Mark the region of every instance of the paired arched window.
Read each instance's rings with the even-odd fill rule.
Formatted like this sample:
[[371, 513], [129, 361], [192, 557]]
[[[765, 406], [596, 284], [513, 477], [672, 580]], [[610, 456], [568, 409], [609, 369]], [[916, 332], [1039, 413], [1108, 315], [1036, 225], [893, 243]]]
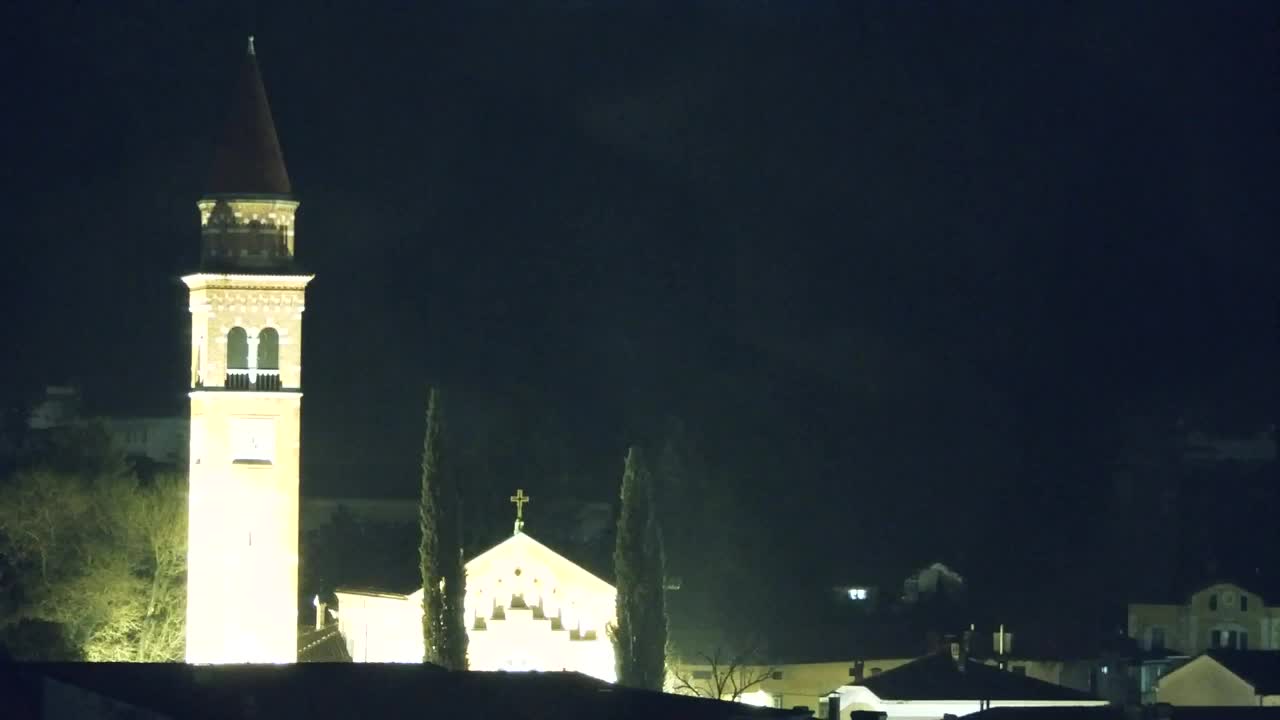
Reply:
[[279, 332], [271, 327], [260, 330], [255, 338], [251, 339], [243, 327], [233, 327], [227, 333], [227, 379], [225, 388], [241, 390], [280, 390], [279, 365]]
[[279, 370], [279, 334], [274, 328], [269, 327], [262, 330], [258, 337], [257, 360], [257, 368], [267, 370]]
[[249, 365], [249, 350], [247, 333], [243, 327], [233, 327], [227, 334], [227, 369], [247, 369]]

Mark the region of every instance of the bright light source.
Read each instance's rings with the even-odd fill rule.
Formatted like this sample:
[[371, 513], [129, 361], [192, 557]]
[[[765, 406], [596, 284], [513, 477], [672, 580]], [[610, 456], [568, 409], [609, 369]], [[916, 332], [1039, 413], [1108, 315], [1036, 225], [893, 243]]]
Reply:
[[763, 690], [758, 689], [752, 692], [743, 694], [738, 698], [738, 702], [749, 705], [761, 707], [774, 707], [773, 695]]
[[867, 599], [868, 592], [866, 588], [856, 587], [852, 587], [848, 589], [848, 596], [850, 600], [858, 601], [862, 601]]

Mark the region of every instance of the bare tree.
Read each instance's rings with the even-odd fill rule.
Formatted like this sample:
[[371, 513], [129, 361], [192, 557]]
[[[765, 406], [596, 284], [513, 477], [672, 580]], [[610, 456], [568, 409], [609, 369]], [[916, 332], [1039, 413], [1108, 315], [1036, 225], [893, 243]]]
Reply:
[[694, 655], [691, 662], [679, 662], [670, 657], [668, 663], [668, 679], [670, 690], [675, 693], [737, 702], [747, 693], [757, 688], [772, 677], [776, 671], [775, 667], [762, 661], [762, 654], [759, 642], [752, 642], [743, 649], [736, 650], [723, 643], [716, 645], [710, 653], [701, 652]]

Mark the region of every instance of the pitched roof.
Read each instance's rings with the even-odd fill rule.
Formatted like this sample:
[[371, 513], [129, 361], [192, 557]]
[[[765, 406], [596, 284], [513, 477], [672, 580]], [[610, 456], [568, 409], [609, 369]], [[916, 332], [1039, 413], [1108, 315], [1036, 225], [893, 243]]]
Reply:
[[212, 173], [207, 190], [208, 194], [290, 195], [291, 187], [259, 68], [251, 36], [240, 70], [234, 95], [231, 99], [227, 122], [215, 151]]
[[298, 650], [298, 662], [351, 662], [344, 639], [337, 624], [331, 624], [319, 629], [300, 628], [297, 640]]
[[278, 666], [192, 666], [183, 664], [53, 663], [28, 665], [0, 665], [0, 680], [8, 673], [49, 678], [103, 696], [174, 717], [191, 718], [257, 717], [322, 719], [361, 717], [402, 717], [429, 708], [433, 716], [522, 719], [577, 717], [606, 717], [619, 719], [680, 718], [715, 720], [789, 720], [809, 717], [809, 711], [779, 710], [614, 686], [574, 673], [450, 672], [425, 664], [302, 664]]
[[1062, 701], [1097, 700], [1091, 696], [1075, 690], [992, 667], [971, 659], [966, 660], [963, 673], [949, 654], [937, 653], [911, 662], [855, 684], [869, 689], [882, 700], [1017, 700]]
[[[554, 571], [567, 576], [576, 576], [593, 585], [603, 592], [615, 592], [614, 586], [601, 578], [578, 565], [546, 545], [521, 532], [513, 535], [465, 562], [468, 574], [476, 574], [489, 564], [511, 555], [528, 556], [532, 555], [542, 561]], [[376, 591], [345, 588], [341, 592], [352, 594], [360, 594], [393, 597], [402, 597], [397, 594]], [[417, 598], [421, 596], [422, 588], [418, 587], [403, 596], [410, 598]]]
[[[1280, 707], [1251, 707], [1177, 706], [1156, 708], [1148, 706], [1145, 713], [1131, 715], [1121, 706], [1110, 705], [1090, 707], [1001, 707], [988, 709], [965, 716], [966, 720], [1129, 720], [1134, 717], [1144, 718], [1167, 717], [1171, 720], [1280, 720]], [[1167, 710], [1168, 716], [1158, 714]]]
[[1128, 720], [1125, 709], [1118, 705], [1084, 707], [1060, 706], [1004, 707], [992, 708], [965, 716], [969, 719], [980, 720]]
[[1238, 650], [1216, 649], [1204, 653], [1251, 685], [1259, 695], [1280, 695], [1280, 650]]

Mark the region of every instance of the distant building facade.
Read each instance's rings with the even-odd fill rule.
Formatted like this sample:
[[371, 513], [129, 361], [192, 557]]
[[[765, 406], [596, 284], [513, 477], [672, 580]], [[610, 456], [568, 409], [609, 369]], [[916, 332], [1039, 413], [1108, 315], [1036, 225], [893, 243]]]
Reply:
[[42, 399], [36, 402], [29, 412], [26, 425], [29, 430], [48, 430], [72, 425], [81, 420], [81, 397], [78, 388], [70, 386], [48, 386]]
[[1212, 649], [1280, 650], [1280, 607], [1267, 605], [1260, 595], [1234, 583], [1218, 582], [1192, 593], [1185, 603], [1175, 604], [1132, 603], [1128, 607], [1128, 634], [1142, 650], [1154, 653], [1192, 655]]
[[128, 456], [135, 459], [142, 458], [158, 464], [180, 467], [186, 464], [190, 442], [188, 419], [182, 416], [94, 416], [85, 413], [79, 388], [72, 386], [47, 386], [42, 397], [33, 404], [26, 416], [23, 436], [8, 439], [12, 453], [41, 447], [41, 438], [60, 430], [99, 423], [110, 436], [113, 443]]
[[109, 417], [101, 420], [115, 442], [128, 456], [146, 458], [154, 462], [179, 466], [186, 464], [190, 440], [188, 419], [183, 417]]
[[1200, 653], [1217, 649], [1252, 650], [1280, 650], [1280, 607], [1267, 605], [1261, 595], [1235, 583], [1217, 582], [1192, 593], [1185, 603], [1131, 603], [1128, 607], [1128, 635], [1137, 647], [1138, 655], [1134, 670], [1134, 690], [1145, 704], [1157, 702], [1157, 689], [1163, 678]]

